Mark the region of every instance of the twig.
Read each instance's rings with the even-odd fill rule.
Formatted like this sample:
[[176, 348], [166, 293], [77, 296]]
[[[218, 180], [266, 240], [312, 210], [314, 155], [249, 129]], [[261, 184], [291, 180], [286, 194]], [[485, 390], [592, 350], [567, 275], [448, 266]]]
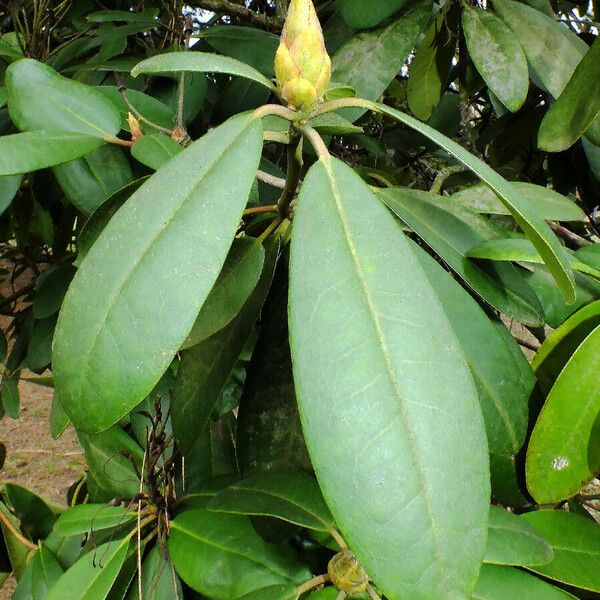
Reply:
[[0, 510], [0, 520], [17, 540], [22, 544], [31, 550], [38, 550], [37, 546], [32, 542], [24, 537], [18, 530], [15, 526], [4, 513]]
[[249, 9], [244, 6], [228, 0], [196, 0], [188, 3], [189, 5], [221, 14], [226, 14], [240, 18], [260, 27], [266, 29], [282, 29], [284, 21], [282, 17], [270, 17], [266, 15], [258, 13]]
[[561, 225], [555, 222], [550, 221], [549, 224], [552, 229], [557, 235], [570, 242], [580, 247], [588, 246], [593, 244], [592, 242], [578, 235]]
[[263, 171], [259, 170], [257, 173], [257, 179], [274, 187], [281, 189], [285, 189], [286, 181], [284, 178], [277, 177]]
[[244, 216], [249, 216], [259, 214], [272, 213], [277, 212], [277, 205], [270, 205], [266, 206], [262, 206], [249, 208], [244, 211]]
[[[143, 600], [142, 569], [141, 531], [142, 509], [142, 501], [140, 497], [138, 501], [137, 528], [137, 561], [138, 575], [137, 579], [139, 600]], [[147, 456], [148, 438], [148, 433], [146, 436], [147, 439], [146, 450], [144, 451], [142, 464], [139, 490], [140, 496], [143, 492], [144, 484], [144, 474]]]
[[331, 582], [330, 578], [328, 574], [324, 574], [313, 578], [296, 588], [294, 593], [299, 596], [319, 586]]
[[293, 199], [299, 184], [302, 167], [302, 135], [291, 126], [290, 131], [290, 143], [287, 150], [287, 176], [283, 190], [277, 204], [277, 209], [279, 214], [283, 219], [287, 218], [290, 210], [290, 205]]

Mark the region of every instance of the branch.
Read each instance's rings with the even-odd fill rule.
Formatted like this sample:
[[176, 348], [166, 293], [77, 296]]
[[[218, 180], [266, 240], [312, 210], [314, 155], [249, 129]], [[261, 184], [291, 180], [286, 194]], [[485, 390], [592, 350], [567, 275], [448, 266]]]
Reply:
[[220, 14], [226, 14], [244, 19], [255, 25], [265, 29], [271, 29], [280, 30], [283, 26], [283, 19], [279, 17], [273, 17], [255, 12], [241, 5], [233, 3], [229, 0], [195, 0], [188, 3], [189, 5], [211, 11]]

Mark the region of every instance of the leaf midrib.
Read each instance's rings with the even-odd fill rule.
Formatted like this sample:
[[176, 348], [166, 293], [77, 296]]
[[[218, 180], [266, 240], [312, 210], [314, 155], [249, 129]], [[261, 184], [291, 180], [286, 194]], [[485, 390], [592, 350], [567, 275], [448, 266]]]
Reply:
[[[375, 328], [378, 345], [382, 352], [386, 365], [387, 374], [398, 401], [397, 403], [399, 414], [413, 458], [413, 463], [417, 471], [417, 475], [421, 485], [421, 491], [420, 496], [424, 499], [428, 518], [435, 541], [435, 551], [445, 574], [448, 574], [446, 563], [447, 558], [442, 550], [440, 535], [433, 517], [430, 495], [422, 464], [418, 455], [414, 434], [409, 425], [409, 421], [401, 402], [402, 394], [399, 384], [395, 377], [390, 352], [383, 334], [382, 328], [362, 268], [342, 202], [336, 183], [331, 161], [323, 161], [328, 178], [335, 205], [344, 234], [366, 302], [371, 319]], [[445, 578], [444, 583], [447, 590], [448, 583]]]

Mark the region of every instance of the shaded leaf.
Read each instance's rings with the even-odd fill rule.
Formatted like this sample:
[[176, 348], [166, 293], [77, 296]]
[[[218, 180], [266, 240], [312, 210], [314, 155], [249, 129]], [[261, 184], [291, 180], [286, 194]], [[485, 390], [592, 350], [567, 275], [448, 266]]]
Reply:
[[0, 176], [0, 215], [2, 215], [8, 208], [11, 204], [19, 189], [22, 181], [22, 175], [10, 175], [8, 176]]
[[[168, 557], [167, 551], [158, 544], [156, 544], [144, 559], [142, 566], [142, 596], [143, 600], [170, 600], [184, 597], [180, 581], [177, 577], [175, 585], [171, 562]], [[130, 593], [127, 595], [128, 600], [139, 600], [137, 585], [131, 587]]]
[[[306, 441], [323, 494], [340, 528], [362, 565], [387, 596], [427, 600], [454, 595], [466, 595], [476, 576], [484, 550], [488, 512], [489, 480], [485, 434], [474, 385], [452, 330], [399, 226], [356, 173], [337, 159], [316, 162], [304, 180], [295, 215], [290, 272], [290, 338], [297, 396]], [[385, 547], [386, 561], [379, 559]]]
[[24, 487], [13, 483], [7, 483], [4, 489], [5, 495], [12, 506], [16, 515], [20, 519], [23, 530], [34, 540], [46, 538], [52, 530], [56, 517], [55, 513], [45, 501], [38, 495]]
[[8, 378], [3, 378], [1, 386], [1, 392], [2, 406], [7, 416], [13, 419], [18, 419], [20, 416], [20, 395], [18, 387], [19, 379], [18, 373]]

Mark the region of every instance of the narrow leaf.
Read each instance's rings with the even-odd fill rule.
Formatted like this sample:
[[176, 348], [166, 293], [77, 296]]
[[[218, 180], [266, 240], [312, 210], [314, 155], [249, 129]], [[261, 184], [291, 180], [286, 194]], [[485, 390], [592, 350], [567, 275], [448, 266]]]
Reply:
[[325, 498], [344, 536], [371, 577], [388, 597], [425, 600], [467, 595], [479, 569], [485, 545], [489, 490], [487, 451], [483, 423], [471, 377], [446, 317], [398, 225], [352, 168], [333, 158], [328, 162], [320, 161], [313, 166], [304, 181], [295, 218], [290, 273], [290, 335], [296, 390], [307, 445]]
[[547, 224], [542, 221], [528, 203], [524, 201], [522, 195], [488, 165], [470, 153], [454, 141], [425, 124], [399, 111], [380, 103], [369, 103], [374, 111], [384, 114], [396, 119], [425, 136], [448, 152], [479, 176], [498, 196], [510, 211], [513, 217], [524, 232], [537, 248], [558, 284], [565, 299], [572, 303], [575, 299], [575, 286], [573, 273], [559, 241], [554, 235]]
[[149, 167], [154, 170], [158, 170], [163, 165], [183, 150], [183, 147], [166, 135], [160, 134], [153, 134], [149, 135], [144, 135], [135, 142], [131, 150], [132, 156], [141, 163]]
[[45, 544], [42, 544], [33, 559], [32, 576], [32, 594], [33, 600], [45, 600], [48, 591], [58, 580], [63, 575], [64, 571], [54, 554], [47, 548]]
[[580, 588], [600, 592], [600, 529], [594, 521], [578, 515], [561, 511], [542, 510], [528, 513], [521, 517], [535, 527], [553, 547], [554, 557], [552, 561], [546, 565], [540, 566], [530, 566], [529, 569], [548, 578]]
[[224, 73], [250, 79], [271, 89], [272, 85], [269, 79], [251, 66], [232, 58], [215, 54], [196, 52], [171, 52], [146, 59], [137, 64], [132, 71], [134, 78], [140, 74], [150, 74], [180, 72], [201, 72]]
[[0, 136], [0, 176], [26, 173], [71, 161], [94, 151], [102, 145], [102, 140], [91, 136], [72, 133], [58, 133], [43, 131], [33, 131], [31, 132]]
[[526, 470], [528, 490], [539, 504], [554, 503], [574, 495], [600, 471], [600, 379], [598, 375], [600, 368], [600, 325], [580, 345], [559, 376], [547, 399], [533, 431], [527, 452]]
[[306, 528], [327, 532], [333, 524], [333, 519], [323, 499], [318, 485], [314, 478], [302, 471], [282, 471], [279, 470], [245, 479], [232, 485], [221, 492], [210, 501], [207, 507], [209, 511], [235, 514], [268, 516], [275, 517]]
[[[548, 188], [524, 182], [511, 182], [511, 185], [517, 189], [536, 212], [540, 219], [562, 221], [585, 221], [587, 217], [581, 208], [572, 200]], [[455, 201], [466, 207], [481, 213], [496, 214], [511, 214], [508, 209], [490, 187], [484, 184], [478, 184], [453, 194], [449, 200], [451, 202]]]
[[600, 40], [596, 40], [578, 65], [573, 75], [554, 105], [550, 109], [542, 122], [539, 132], [538, 144], [541, 149], [551, 152], [559, 152], [565, 150], [574, 144], [585, 132], [600, 113], [600, 92], [597, 85], [590, 86], [590, 82], [600, 81]]
[[116, 506], [109, 506], [102, 504], [86, 504], [71, 507], [64, 512], [55, 523], [54, 530], [57, 534], [64, 536], [68, 536], [103, 530], [121, 525], [136, 518], [136, 513], [126, 507]]
[[[62, 307], [55, 336], [53, 362], [56, 387], [62, 405], [76, 426], [87, 432], [100, 431], [117, 422], [149, 393], [171, 362], [191, 328], [225, 260], [257, 170], [262, 144], [262, 125], [247, 114], [234, 118], [205, 135], [148, 180], [113, 217], [85, 258], [70, 287]], [[131, 313], [141, 300], [143, 304], [132, 321]]]

